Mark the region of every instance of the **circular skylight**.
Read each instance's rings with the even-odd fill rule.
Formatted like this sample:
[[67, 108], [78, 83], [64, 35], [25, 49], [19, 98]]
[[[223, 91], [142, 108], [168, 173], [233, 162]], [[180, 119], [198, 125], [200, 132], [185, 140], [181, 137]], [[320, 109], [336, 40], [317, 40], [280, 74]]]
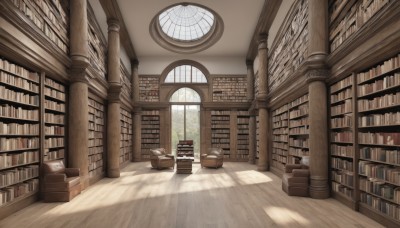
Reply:
[[199, 39], [209, 33], [214, 23], [214, 15], [209, 11], [201, 7], [193, 5], [187, 4], [180, 4], [167, 9], [159, 15], [159, 23], [162, 30], [165, 34], [173, 39], [183, 41], [191, 41]]

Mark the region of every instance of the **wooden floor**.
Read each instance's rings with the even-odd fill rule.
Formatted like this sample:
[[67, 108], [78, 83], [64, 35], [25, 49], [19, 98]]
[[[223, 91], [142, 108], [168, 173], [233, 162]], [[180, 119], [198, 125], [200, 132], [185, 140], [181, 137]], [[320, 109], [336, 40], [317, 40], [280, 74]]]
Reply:
[[245, 163], [225, 163], [222, 169], [214, 169], [200, 168], [199, 164], [193, 164], [193, 175], [177, 174], [172, 170], [159, 171], [150, 169], [150, 162], [130, 163], [123, 171], [119, 179], [103, 179], [88, 189], [69, 203], [46, 203], [38, 202], [0, 221], [0, 227], [8, 228], [39, 227], [63, 228], [74, 227], [119, 228], [176, 227], [180, 228], [213, 227], [245, 228], [254, 227], [350, 227], [372, 227], [377, 228], [381, 226], [372, 220], [344, 206], [334, 199], [322, 200], [316, 200], [308, 198], [290, 197], [281, 191], [281, 179], [269, 172], [262, 173], [255, 171], [255, 166]]

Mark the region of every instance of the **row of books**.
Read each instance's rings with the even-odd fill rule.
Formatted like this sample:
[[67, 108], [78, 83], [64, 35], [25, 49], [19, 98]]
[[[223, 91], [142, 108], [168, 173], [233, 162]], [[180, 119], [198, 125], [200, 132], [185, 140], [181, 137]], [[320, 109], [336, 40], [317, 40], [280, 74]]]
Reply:
[[237, 118], [237, 124], [249, 124], [249, 118]]
[[65, 130], [63, 126], [45, 126], [45, 134], [48, 135], [63, 135], [65, 134]]
[[230, 117], [228, 116], [211, 116], [211, 118], [212, 122], [227, 121], [231, 120], [230, 119]]
[[63, 149], [59, 149], [53, 150], [45, 149], [44, 158], [45, 161], [55, 160], [57, 159], [61, 159], [65, 157], [65, 149], [61, 148]]
[[344, 100], [346, 101], [342, 104], [336, 105], [331, 107], [331, 114], [332, 116], [337, 115], [346, 114], [352, 112], [352, 100]]
[[33, 93], [39, 93], [39, 85], [35, 82], [29, 81], [23, 78], [9, 74], [3, 71], [0, 71], [0, 82], [4, 84], [13, 86], [27, 91], [31, 91]]
[[[145, 110], [147, 111], [142, 111], [142, 120], [143, 118], [143, 117], [152, 116], [157, 116], [157, 118], [159, 118], [158, 115], [160, 114], [159, 110]], [[158, 76], [155, 80], [157, 81], [157, 85], [158, 83], [158, 79], [159, 81]]]
[[237, 134], [249, 134], [249, 129], [247, 128], [243, 129], [239, 129], [237, 130]]
[[51, 88], [45, 87], [44, 92], [45, 95], [48, 96], [55, 98], [61, 101], [65, 101], [66, 97], [65, 93]]
[[155, 122], [153, 123], [158, 123], [159, 119], [159, 116], [142, 116], [142, 121], [146, 121], [146, 123], [151, 123]]
[[387, 163], [396, 164], [400, 165], [400, 150], [398, 149], [388, 149], [377, 147], [364, 147], [360, 148], [360, 158], [363, 159], [385, 162]]
[[354, 153], [353, 146], [347, 146], [335, 144], [331, 144], [331, 154], [334, 155], [338, 156], [351, 157], [351, 159], [354, 155]]
[[337, 118], [332, 118], [331, 121], [331, 127], [334, 128], [343, 128], [352, 127], [352, 116], [350, 115], [344, 115], [343, 117]]
[[309, 127], [307, 126], [301, 126], [303, 127], [298, 127], [289, 129], [289, 134], [292, 135], [305, 134], [309, 134]]
[[359, 132], [358, 137], [359, 135], [359, 142], [365, 144], [372, 144], [391, 145], [400, 145], [400, 132]]
[[101, 138], [90, 138], [89, 141], [88, 146], [90, 147], [99, 146], [103, 145], [103, 139]]
[[343, 142], [352, 143], [353, 141], [353, 133], [350, 131], [343, 131], [341, 132], [331, 132], [331, 138], [332, 142]]
[[155, 123], [145, 124], [141, 123], [143, 124], [141, 126], [142, 130], [151, 129], [159, 129], [159, 122]]
[[61, 112], [65, 112], [65, 104], [52, 101], [48, 100], [45, 100], [44, 103], [45, 108], [48, 109], [49, 109]]
[[290, 119], [296, 118], [308, 114], [309, 110], [308, 109], [308, 104], [300, 106], [297, 109], [290, 111], [289, 115]]
[[142, 138], [142, 143], [146, 143], [144, 144], [151, 143], [158, 143], [156, 144], [160, 143], [160, 139], [158, 138], [151, 139], [147, 138]]
[[65, 119], [65, 115], [59, 114], [49, 113], [45, 113], [45, 114], [44, 118], [46, 123], [60, 124], [64, 124]]
[[309, 119], [308, 117], [304, 117], [304, 118], [294, 120], [290, 120], [290, 128], [302, 126], [310, 124], [309, 123]]
[[[8, 60], [0, 58], [0, 70], [6, 71], [10, 73], [18, 76], [22, 78], [37, 82], [38, 84], [39, 82], [39, 76], [37, 73], [29, 71], [23, 67], [8, 61]], [[3, 78], [3, 75], [0, 77]]]
[[400, 208], [397, 204], [391, 203], [380, 198], [364, 192], [360, 192], [360, 201], [365, 204], [378, 211], [390, 217], [395, 219], [400, 220]]
[[332, 170], [331, 175], [332, 180], [333, 180], [341, 184], [343, 184], [352, 187], [354, 182], [354, 175], [352, 172], [339, 170]]
[[46, 138], [44, 144], [45, 148], [63, 147], [64, 145], [64, 138], [48, 138], [47, 140]]
[[273, 146], [272, 144], [273, 148], [278, 148], [286, 150], [288, 150], [288, 146], [287, 142], [272, 142]]
[[400, 91], [396, 93], [390, 94], [386, 94], [382, 96], [376, 97], [370, 100], [366, 99], [362, 99], [358, 100], [358, 107], [359, 111], [367, 111], [375, 109], [385, 108], [392, 107], [400, 105]]
[[29, 193], [38, 191], [39, 187], [39, 180], [37, 179], [31, 179], [33, 180], [28, 180], [18, 184], [8, 187], [4, 188], [0, 190], [0, 206], [12, 201], [17, 198], [24, 195]]
[[359, 174], [364, 175], [371, 178], [375, 178], [400, 186], [400, 167], [393, 167], [389, 165], [375, 163], [368, 161], [359, 161]]
[[18, 153], [14, 153], [8, 154], [10, 153], [4, 153], [0, 154], [0, 169], [8, 168], [11, 167], [30, 163], [39, 162], [39, 151], [24, 151], [26, 152]]
[[351, 76], [348, 77], [330, 86], [331, 93], [334, 93], [345, 88], [353, 85], [353, 77]]
[[38, 121], [39, 119], [39, 110], [28, 110], [21, 107], [17, 107], [7, 104], [2, 104], [4, 105], [0, 105], [0, 117], [14, 118], [27, 120], [31, 120]]
[[101, 153], [97, 153], [99, 154], [94, 154], [89, 156], [89, 158], [88, 158], [90, 163], [94, 163], [95, 162], [103, 159], [103, 154]]
[[283, 114], [280, 116], [284, 115], [283, 116], [287, 115], [288, 105], [289, 104], [286, 104], [278, 108], [273, 111], [273, 115], [274, 117], [278, 115]]
[[353, 161], [336, 157], [332, 157], [331, 160], [331, 167], [337, 169], [346, 170], [352, 172], [353, 168]]
[[142, 135], [145, 134], [156, 134], [160, 133], [160, 130], [158, 129], [142, 129], [141, 131]]
[[288, 134], [288, 128], [276, 128], [278, 129], [273, 129], [273, 135], [277, 135]]
[[307, 156], [309, 155], [309, 151], [308, 149], [300, 148], [296, 148], [290, 147], [289, 150], [289, 155], [300, 157]]
[[298, 139], [290, 138], [289, 141], [289, 145], [292, 146], [299, 147], [308, 148], [309, 144], [308, 142], [308, 138], [306, 139]]
[[249, 136], [245, 134], [241, 134], [237, 135], [237, 140], [244, 140], [242, 139], [247, 140], [249, 139]]
[[353, 194], [353, 189], [347, 187], [339, 183], [335, 182], [331, 182], [332, 184], [332, 190], [336, 192], [339, 192], [350, 198], [352, 198], [354, 193]]
[[132, 124], [132, 118], [127, 116], [121, 115], [121, 119], [122, 125], [123, 123], [125, 127], [126, 126], [130, 124]]
[[39, 125], [37, 124], [26, 124], [28, 123], [23, 124], [15, 123], [10, 123], [0, 122], [0, 135], [38, 135], [39, 133]]
[[8, 100], [10, 101], [22, 103], [30, 105], [33, 105], [38, 106], [39, 104], [39, 96], [37, 95], [30, 95], [29, 93], [17, 92], [13, 90], [11, 90], [4, 86], [0, 85], [0, 99]]
[[40, 144], [39, 143], [39, 138], [33, 137], [35, 138], [24, 138], [20, 137], [18, 138], [0, 138], [0, 151], [18, 150], [22, 149], [31, 148], [39, 148]]
[[384, 63], [372, 68], [371, 68], [367, 71], [357, 74], [357, 76], [359, 83], [363, 83], [365, 81], [381, 76], [381, 75], [396, 69], [400, 68], [400, 54], [398, 54], [398, 55], [390, 59], [385, 61]]
[[283, 120], [287, 120], [288, 118], [289, 117], [287, 112], [283, 113], [279, 115], [273, 116], [272, 121], [275, 122], [281, 121]]
[[46, 86], [52, 87], [53, 88], [59, 91], [64, 92], [65, 92], [65, 86], [51, 79], [46, 77], [44, 82]]
[[273, 141], [283, 142], [287, 142], [289, 137], [287, 136], [289, 135], [273, 135]]
[[213, 143], [229, 143], [230, 142], [230, 138], [212, 138], [211, 141]]
[[364, 116], [359, 117], [359, 126], [362, 127], [375, 126], [394, 125], [400, 125], [400, 112], [387, 112], [389, 113], [377, 114], [372, 114]]
[[338, 93], [334, 94], [333, 93], [330, 97], [331, 101], [331, 103], [335, 103], [341, 101], [352, 98], [353, 92], [352, 93], [352, 88], [348, 88]]
[[289, 109], [293, 108], [297, 106], [306, 102], [308, 102], [308, 94], [306, 94], [296, 99], [288, 104], [289, 105]]
[[281, 156], [276, 154], [272, 154], [272, 159], [279, 162], [283, 163], [287, 163], [287, 157], [285, 156]]
[[[100, 111], [104, 111], [104, 105], [102, 103], [98, 102], [95, 100], [90, 98], [88, 101], [89, 106], [90, 106], [95, 109]], [[94, 112], [89, 111], [89, 112], [94, 113]]]
[[375, 81], [374, 83], [366, 84], [365, 84], [358, 86], [358, 96], [362, 96], [372, 94], [387, 89], [396, 87], [400, 85], [400, 73], [395, 73], [397, 74], [387, 76], [380, 80]]
[[[368, 178], [360, 177], [359, 182], [360, 190], [380, 196], [388, 200], [395, 201], [397, 202], [395, 203], [400, 203], [400, 187], [396, 187], [376, 178]], [[395, 189], [397, 189], [396, 193], [398, 198], [396, 201], [395, 194]]]
[[276, 148], [274, 146], [273, 150], [273, 154], [276, 154], [284, 156], [288, 156], [288, 154], [289, 154], [287, 150], [278, 148]]
[[99, 110], [90, 106], [88, 108], [88, 112], [92, 115], [96, 117], [103, 118], [104, 116], [104, 112], [105, 111]]
[[93, 147], [89, 147], [89, 155], [92, 155], [102, 153], [104, 152], [104, 148], [102, 144], [101, 146]]
[[273, 124], [273, 128], [283, 128], [288, 126], [288, 120], [282, 120], [278, 122], [274, 122]]
[[7, 170], [0, 172], [0, 188], [18, 183], [38, 176], [39, 174], [39, 166], [37, 165], [28, 165], [30, 166], [26, 166]]
[[93, 170], [98, 169], [102, 167], [103, 167], [104, 160], [100, 159], [102, 160], [93, 161], [95, 162], [90, 162], [88, 166], [89, 172]]
[[104, 128], [104, 126], [102, 125], [97, 124], [97, 125], [93, 123], [89, 123], [89, 131], [91, 131], [102, 132]]

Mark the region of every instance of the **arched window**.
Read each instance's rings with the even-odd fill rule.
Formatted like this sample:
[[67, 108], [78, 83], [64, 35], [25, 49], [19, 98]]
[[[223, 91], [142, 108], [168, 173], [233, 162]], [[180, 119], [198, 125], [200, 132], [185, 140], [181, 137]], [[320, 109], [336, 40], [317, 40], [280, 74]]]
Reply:
[[194, 90], [190, 88], [188, 88], [184, 87], [186, 88], [181, 88], [174, 92], [170, 99], [170, 102], [190, 102], [194, 103], [196, 102], [200, 103], [201, 101], [201, 99], [198, 93]]
[[165, 83], [207, 83], [207, 80], [203, 72], [197, 68], [193, 66], [189, 65], [181, 65], [176, 67], [170, 71], [165, 79]]

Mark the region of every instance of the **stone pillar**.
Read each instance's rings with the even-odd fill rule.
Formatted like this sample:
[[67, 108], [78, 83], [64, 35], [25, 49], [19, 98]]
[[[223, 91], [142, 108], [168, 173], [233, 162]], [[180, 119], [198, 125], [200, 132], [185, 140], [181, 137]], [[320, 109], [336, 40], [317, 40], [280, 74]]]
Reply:
[[249, 124], [249, 161], [247, 161], [251, 164], [255, 164], [256, 146], [256, 116], [253, 114], [250, 115]]
[[119, 160], [120, 150], [121, 131], [120, 120], [120, 95], [121, 91], [120, 72], [120, 43], [119, 30], [120, 28], [118, 20], [112, 19], [107, 20], [108, 26], [108, 83], [109, 83], [108, 100], [107, 132], [107, 176], [113, 178], [120, 177], [120, 164]]
[[68, 121], [69, 127], [68, 146], [69, 150], [68, 157], [68, 167], [76, 168], [80, 168], [81, 185], [83, 190], [89, 186], [88, 161], [88, 124], [88, 81], [86, 77], [86, 69], [89, 65], [88, 38], [87, 1], [75, 0], [70, 0], [70, 57], [72, 62], [70, 70], [71, 83], [69, 89], [69, 100]]
[[309, 51], [310, 55], [307, 61], [309, 68], [307, 73], [307, 77], [309, 88], [309, 138], [310, 160], [310, 197], [319, 199], [328, 198], [330, 194], [328, 182], [328, 141], [327, 102], [327, 90], [325, 80], [328, 77], [329, 73], [326, 69], [325, 63], [328, 52], [328, 25], [327, 21], [328, 15], [328, 0], [309, 0]]
[[269, 123], [268, 125], [269, 117], [269, 113], [266, 107], [267, 98], [268, 92], [268, 59], [267, 34], [260, 34], [258, 48], [259, 67], [258, 71], [259, 79], [259, 93], [256, 98], [258, 104], [259, 110], [259, 135], [260, 139], [259, 144], [259, 152], [258, 171], [265, 171], [269, 170], [268, 145], [268, 141]]
[[252, 102], [254, 99], [254, 93], [255, 95], [254, 86], [254, 77], [253, 62], [252, 60], [248, 60], [246, 61], [247, 71], [247, 98], [249, 102]]
[[131, 64], [132, 68], [132, 83], [133, 89], [132, 94], [133, 106], [135, 107], [133, 115], [134, 115], [133, 121], [134, 125], [134, 129], [133, 152], [132, 161], [136, 162], [141, 161], [141, 110], [138, 103], [140, 99], [139, 94], [139, 80], [138, 67], [139, 63], [138, 60], [134, 60]]

